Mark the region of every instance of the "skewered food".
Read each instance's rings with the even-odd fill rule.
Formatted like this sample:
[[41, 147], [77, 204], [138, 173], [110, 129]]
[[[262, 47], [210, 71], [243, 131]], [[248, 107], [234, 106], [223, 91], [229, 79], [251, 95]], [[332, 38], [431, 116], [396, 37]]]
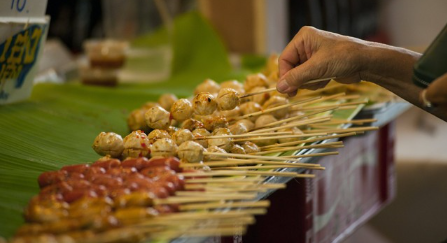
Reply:
[[178, 146], [187, 141], [189, 141], [193, 140], [194, 137], [191, 131], [187, 129], [180, 129], [176, 131], [172, 136], [173, 141], [178, 145]]
[[245, 93], [245, 91], [242, 83], [241, 83], [236, 80], [230, 80], [228, 81], [222, 82], [220, 86], [222, 90], [224, 88], [229, 88], [233, 89], [240, 95], [246, 94]]
[[151, 153], [151, 145], [147, 136], [143, 131], [133, 131], [133, 132], [126, 136], [123, 141], [124, 141], [124, 149], [122, 153], [123, 158], [132, 157], [134, 158], [139, 157], [149, 157]]
[[171, 137], [168, 132], [169, 131], [158, 129], [154, 129], [156, 130], [151, 131], [147, 136], [149, 140], [150, 144], [152, 144], [159, 139], [164, 138], [171, 138]]
[[245, 127], [244, 123], [238, 122], [236, 123], [232, 124], [234, 125], [229, 126], [229, 131], [230, 129], [231, 134], [237, 135], [246, 133], [247, 131], [248, 133], [248, 130], [246, 126]]
[[139, 130], [148, 131], [149, 129], [145, 120], [145, 116], [144, 116], [147, 110], [148, 109], [135, 109], [137, 110], [133, 110], [129, 115], [127, 119], [127, 123], [130, 130], [131, 131]]
[[182, 128], [185, 129], [187, 129], [191, 131], [194, 131], [195, 129], [204, 128], [204, 124], [201, 122], [197, 120], [191, 118], [186, 120], [182, 123]]
[[[220, 153], [228, 153], [225, 150], [219, 147], [215, 146], [209, 146], [206, 150], [207, 152]], [[205, 155], [204, 158], [205, 161], [220, 160], [221, 158], [221, 157], [213, 155]]]
[[178, 154], [179, 158], [183, 161], [190, 162], [201, 162], [203, 159], [203, 153], [205, 149], [199, 144], [193, 141], [186, 141], [179, 146], [178, 150]]
[[231, 110], [235, 108], [235, 107], [239, 105], [239, 95], [237, 91], [233, 89], [229, 88], [221, 88], [219, 92], [216, 101], [220, 110]]
[[129, 115], [127, 119], [127, 123], [130, 130], [130, 131], [141, 130], [148, 132], [150, 131], [150, 128], [148, 127], [144, 116], [147, 110], [155, 106], [159, 106], [160, 105], [154, 102], [146, 102], [141, 108], [133, 110]]
[[145, 119], [148, 126], [153, 129], [167, 129], [170, 125], [171, 122], [170, 113], [166, 111], [166, 110], [159, 106], [155, 106], [147, 110], [145, 114]]
[[221, 138], [216, 138], [208, 139], [208, 146], [213, 147], [211, 146], [215, 146], [225, 150], [225, 151], [229, 152], [233, 146], [233, 142], [231, 137], [224, 137], [232, 134], [228, 128], [219, 128], [213, 131], [213, 133], [214, 136], [224, 136]]
[[[247, 102], [240, 105], [240, 108], [243, 115], [251, 114], [252, 113], [261, 111], [262, 107], [259, 104], [252, 101], [248, 102]], [[247, 118], [253, 122], [256, 120], [257, 116], [253, 116], [249, 118]]]
[[218, 114], [227, 118], [228, 119], [235, 118], [241, 115], [242, 114], [239, 106], [235, 107], [234, 109], [230, 110], [224, 110], [218, 111]]
[[[302, 134], [304, 133], [297, 127], [293, 127], [291, 128], [287, 128], [278, 130], [278, 132], [292, 132], [293, 135], [297, 135]], [[296, 138], [292, 138], [294, 137], [290, 138], [282, 138], [278, 139], [279, 143], [284, 143], [296, 141]]]
[[152, 148], [152, 156], [155, 157], [169, 157], [176, 156], [178, 147], [177, 146], [172, 139], [166, 138], [161, 138], [153, 143]]
[[171, 109], [170, 109], [172, 117], [176, 120], [180, 122], [182, 122], [187, 119], [191, 118], [193, 113], [193, 107], [191, 103], [188, 99], [179, 99], [173, 103]]
[[[257, 103], [262, 106], [270, 97], [269, 93], [262, 93], [260, 94], [254, 95], [247, 98], [246, 99], [250, 100], [248, 101], [252, 101]], [[254, 93], [259, 92], [266, 90], [266, 88], [262, 86], [258, 86], [260, 87], [255, 87], [250, 90], [250, 93]]]
[[218, 84], [214, 81], [210, 79], [206, 79], [206, 80], [197, 86], [195, 90], [194, 89], [194, 94], [196, 95], [200, 93], [207, 92], [214, 94], [218, 93], [220, 89], [220, 85]]
[[171, 126], [168, 127], [166, 131], [167, 131], [170, 136], [172, 137], [173, 135], [178, 129], [177, 127], [171, 125]]
[[[51, 240], [42, 236], [48, 235], [62, 242], [83, 242], [88, 238], [92, 238], [98, 233], [136, 223], [155, 217], [160, 214], [174, 212], [176, 209], [167, 205], [161, 206], [154, 206], [153, 202], [155, 198], [164, 198], [178, 190], [183, 190], [184, 186], [183, 177], [176, 174], [174, 170], [179, 171], [179, 159], [173, 158], [153, 159], [149, 160], [143, 157], [136, 159], [129, 159], [122, 162], [115, 159], [104, 161], [97, 161], [90, 165], [86, 164], [67, 166], [57, 171], [44, 172], [39, 177], [39, 183], [41, 190], [38, 195], [31, 199], [25, 211], [25, 219], [27, 223], [17, 230], [15, 240], [29, 240], [24, 242], [35, 242], [39, 238]], [[64, 174], [58, 180], [54, 180], [54, 174]], [[125, 237], [121, 240], [133, 241]], [[75, 179], [82, 175], [84, 179]]]
[[240, 119], [242, 120], [238, 120], [235, 124], [238, 124], [239, 123], [244, 125], [249, 131], [253, 129], [254, 129], [255, 125], [254, 124], [251, 120], [245, 119]]
[[194, 130], [193, 129], [192, 133], [196, 142], [203, 146], [205, 148], [209, 147], [208, 146], [208, 140], [205, 138], [211, 135], [212, 134], [205, 129], [203, 128], [199, 128]]
[[230, 153], [239, 154], [244, 154], [246, 153], [244, 148], [241, 146], [237, 144], [234, 144], [231, 149], [230, 152]]
[[158, 102], [159, 105], [166, 110], [170, 110], [172, 105], [178, 100], [177, 96], [176, 96], [173, 94], [164, 94], [160, 96]]
[[95, 151], [96, 152], [100, 155], [106, 156], [107, 155], [116, 158], [120, 157], [124, 149], [124, 142], [121, 136], [115, 133], [111, 132], [101, 132], [95, 139], [93, 144], [92, 146]]
[[[283, 105], [287, 105], [289, 102], [287, 98], [280, 96], [273, 96], [268, 100], [266, 101], [262, 107], [263, 110], [267, 109], [272, 108]], [[289, 111], [289, 107], [285, 108], [274, 111], [271, 113], [275, 118], [280, 119], [285, 118]]]
[[210, 93], [206, 92], [201, 92], [196, 95], [193, 100], [193, 107], [195, 114], [200, 115], [210, 115], [215, 111], [217, 107], [217, 103], [214, 96]]
[[274, 116], [269, 114], [264, 114], [266, 115], [262, 115], [257, 118], [255, 124], [255, 128], [259, 128], [274, 122], [276, 122], [278, 121]]
[[253, 88], [258, 87], [268, 87], [267, 79], [264, 74], [260, 73], [255, 74], [249, 75], [248, 75], [243, 85], [246, 92], [246, 93], [250, 93]]
[[209, 131], [213, 131], [218, 128], [227, 128], [229, 124], [227, 120], [224, 116], [219, 115], [213, 116], [213, 115], [211, 116], [207, 116], [202, 118], [202, 121], [205, 128], [206, 129]]
[[259, 147], [255, 144], [253, 142], [247, 141], [242, 145], [242, 146], [247, 154], [259, 152], [261, 151]]

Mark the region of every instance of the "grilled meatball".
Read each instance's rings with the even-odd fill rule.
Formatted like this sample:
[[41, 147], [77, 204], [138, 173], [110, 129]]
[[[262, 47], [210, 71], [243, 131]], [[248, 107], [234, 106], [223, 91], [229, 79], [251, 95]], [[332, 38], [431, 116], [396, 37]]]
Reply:
[[203, 92], [208, 92], [212, 94], [218, 93], [221, 86], [214, 81], [210, 79], [206, 79], [205, 81], [198, 85], [194, 91], [195, 96], [196, 95]]
[[124, 149], [124, 144], [123, 140], [121, 136], [115, 133], [111, 132], [102, 132], [95, 138], [94, 142], [92, 146], [95, 151], [96, 152], [100, 155], [104, 156], [109, 155], [112, 157], [117, 158], [121, 157], [121, 155]]
[[180, 122], [184, 121], [187, 119], [191, 118], [191, 117], [193, 113], [193, 107], [191, 102], [187, 99], [180, 99], [173, 103], [173, 104], [170, 110], [171, 112], [172, 117], [176, 120]]
[[153, 129], [167, 129], [170, 125], [171, 122], [170, 113], [166, 111], [166, 110], [159, 106], [155, 106], [147, 110], [145, 114], [145, 119], [148, 126]]
[[239, 95], [237, 91], [233, 89], [229, 88], [221, 88], [219, 92], [216, 101], [220, 110], [231, 110], [238, 106], [239, 104]]
[[164, 94], [160, 96], [158, 102], [160, 106], [166, 110], [170, 110], [173, 103], [177, 101], [179, 99], [173, 94]]
[[172, 139], [164, 138], [162, 138], [158, 140], [152, 145], [152, 157], [167, 157], [176, 156], [177, 154], [177, 146]]
[[214, 96], [211, 94], [207, 92], [201, 92], [194, 97], [193, 101], [193, 105], [194, 113], [198, 115], [211, 115], [217, 108], [217, 104]]
[[143, 157], [150, 157], [151, 150], [151, 146], [148, 138], [144, 132], [140, 131], [133, 131], [133, 132], [126, 136], [123, 141], [124, 141], [124, 145], [123, 158], [132, 157], [132, 158]]
[[191, 131], [187, 129], [180, 129], [176, 131], [172, 136], [173, 141], [178, 145], [178, 146], [187, 141], [193, 140], [194, 137]]
[[192, 141], [186, 141], [179, 146], [178, 151], [178, 157], [184, 161], [193, 163], [196, 162], [201, 162], [203, 159], [203, 153], [205, 149], [201, 145], [196, 142]]

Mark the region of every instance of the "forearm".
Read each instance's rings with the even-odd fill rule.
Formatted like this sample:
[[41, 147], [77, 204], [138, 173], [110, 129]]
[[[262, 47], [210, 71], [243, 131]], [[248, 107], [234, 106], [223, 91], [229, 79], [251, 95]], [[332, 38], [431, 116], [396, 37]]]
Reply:
[[420, 58], [421, 54], [405, 49], [381, 44], [377, 43], [367, 42], [363, 50], [364, 60], [363, 64], [364, 68], [361, 71], [360, 75], [363, 80], [375, 83], [389, 90], [399, 96], [414, 104], [418, 103], [418, 95], [421, 89], [414, 85], [412, 81], [413, 67], [416, 61]]
[[364, 68], [360, 73], [361, 80], [369, 81], [379, 85], [392, 92], [416, 106], [417, 106], [425, 110], [442, 119], [447, 121], [447, 108], [441, 107], [434, 109], [428, 109], [422, 106], [422, 103], [419, 98], [419, 94], [423, 90], [412, 82], [413, 68], [416, 61], [421, 57], [421, 53], [414, 52], [406, 49], [375, 43], [368, 42], [366, 43], [363, 51], [365, 60]]

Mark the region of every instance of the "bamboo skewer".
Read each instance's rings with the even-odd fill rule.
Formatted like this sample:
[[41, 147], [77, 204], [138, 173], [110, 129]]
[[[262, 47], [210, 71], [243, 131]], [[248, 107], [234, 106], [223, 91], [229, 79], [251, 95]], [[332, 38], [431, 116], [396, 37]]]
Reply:
[[[312, 157], [316, 157], [316, 155], [314, 154], [307, 154], [303, 155], [299, 155], [285, 156], [281, 156], [284, 158], [294, 159], [295, 158], [299, 158]], [[318, 156], [324, 156], [333, 155], [337, 155], [340, 153], [337, 151], [333, 152], [326, 152], [318, 153], [317, 157]]]
[[260, 129], [286, 123], [296, 120], [301, 120], [301, 119], [321, 113], [329, 111], [336, 109], [337, 108], [331, 108], [327, 109], [324, 109], [317, 111], [301, 115], [288, 118], [278, 121], [267, 124], [261, 127], [255, 128], [250, 131], [250, 132], [253, 131], [253, 132]]
[[335, 109], [339, 109], [345, 107], [351, 107], [355, 105], [355, 106], [367, 103], [367, 101], [360, 101], [356, 102], [350, 102], [333, 105], [324, 105], [312, 107], [313, 106], [305, 107], [294, 107], [290, 109], [300, 111], [305, 111], [319, 109], [331, 109], [331, 108]]
[[357, 135], [356, 134], [355, 132], [348, 132], [346, 133], [341, 133], [336, 135], [320, 136], [322, 137], [313, 138], [302, 140], [295, 141], [291, 142], [282, 143], [271, 145], [269, 145], [261, 147], [262, 150], [266, 149], [279, 147], [286, 146], [290, 146], [313, 142], [320, 141], [328, 139], [339, 138], [344, 137]]
[[247, 134], [249, 133], [234, 135], [229, 135], [211, 136], [205, 136], [196, 138], [194, 138], [198, 140], [205, 139], [211, 139], [230, 138], [241, 138], [253, 136], [260, 136], [279, 135], [291, 135], [294, 133], [292, 132], [273, 132], [271, 133], [261, 133]]
[[224, 200], [248, 200], [253, 199], [256, 197], [250, 194], [246, 194], [248, 195], [215, 195], [212, 197], [205, 197], [201, 196], [193, 197], [172, 197], [161, 199], [160, 198], [154, 199], [154, 205], [169, 204], [178, 204], [187, 203], [202, 202], [206, 202]]
[[214, 169], [217, 170], [221, 170], [219, 169], [226, 170], [242, 170], [261, 169], [271, 169], [290, 168], [301, 168], [313, 170], [325, 170], [325, 167], [299, 167], [291, 165], [261, 165], [259, 166], [251, 166], [233, 167], [219, 167]]
[[359, 127], [340, 129], [335, 129], [331, 128], [327, 129], [320, 129], [306, 130], [302, 131], [305, 133], [310, 132], [308, 133], [319, 132], [326, 132], [330, 134], [330, 133], [349, 132], [360, 132], [369, 131], [378, 130], [378, 127], [372, 126], [370, 127]]
[[[328, 121], [332, 118], [332, 115], [328, 115], [326, 116], [318, 117], [304, 120], [293, 123], [289, 123], [285, 125], [276, 127], [269, 128], [265, 128], [257, 130], [252, 132], [248, 132], [247, 134], [265, 132], [270, 132], [282, 129], [289, 128], [306, 125], [316, 123]], [[326, 134], [321, 134], [324, 135]]]
[[274, 107], [259, 111], [247, 114], [234, 118], [237, 120], [248, 118], [255, 116], [257, 116], [268, 113], [283, 109], [294, 106], [302, 102], [298, 101], [295, 101], [293, 102], [288, 104], [276, 106]]
[[174, 193], [176, 197], [192, 197], [190, 198], [197, 197], [206, 197], [204, 198], [211, 197], [219, 197], [223, 196], [236, 197], [242, 196], [242, 197], [246, 196], [250, 198], [254, 197], [257, 195], [254, 193], [240, 193], [236, 192], [230, 193], [214, 192], [204, 191], [178, 191]]
[[251, 177], [245, 178], [240, 178], [228, 177], [226, 178], [201, 178], [189, 179], [185, 179], [185, 183], [220, 183], [231, 184], [229, 183], [238, 184], [255, 184], [263, 181], [265, 179], [263, 178], [255, 178]]
[[187, 210], [204, 209], [226, 208], [245, 207], [269, 207], [270, 205], [270, 201], [266, 200], [260, 200], [262, 201], [250, 202], [239, 202], [219, 203], [201, 203], [195, 204], [181, 205], [179, 206], [179, 210], [183, 211]]
[[299, 94], [302, 96], [310, 96], [314, 95], [319, 94], [326, 91], [337, 88], [344, 86], [346, 85], [344, 84], [338, 83], [334, 83], [336, 84], [326, 86], [326, 87], [320, 89], [314, 90], [310, 92], [303, 94]]
[[270, 150], [255, 153], [253, 154], [259, 155], [273, 153], [277, 152], [296, 151], [304, 149], [321, 148], [339, 148], [343, 147], [343, 142], [339, 141], [337, 142], [333, 142], [321, 144], [312, 145], [308, 145], [292, 147], [281, 147], [280, 149]]
[[[307, 103], [306, 105], [305, 103], [306, 106], [320, 102], [326, 101], [329, 100], [338, 98], [347, 95], [343, 92], [341, 93], [339, 93], [328, 96], [323, 97], [317, 100], [312, 101]], [[292, 110], [294, 110], [294, 108], [298, 107], [302, 107], [305, 105], [297, 105], [296, 107], [292, 107]]]
[[[224, 166], [238, 165], [257, 164], [276, 165], [280, 166], [281, 165], [286, 165], [295, 167], [299, 168], [304, 167], [320, 167], [320, 164], [298, 163], [282, 162], [274, 161], [252, 160], [243, 160], [233, 159], [235, 160], [217, 161], [213, 161], [202, 163], [194, 163], [182, 164], [179, 166], [185, 168], [192, 167], [196, 167], [199, 165], [203, 165], [211, 167]], [[230, 180], [226, 180], [224, 181], [228, 181]]]
[[[241, 171], [237, 171], [231, 170], [227, 171], [223, 170], [214, 170], [216, 171], [206, 172], [200, 172], [182, 173], [183, 176], [188, 177], [198, 176], [225, 175], [230, 175], [228, 176], [235, 175], [251, 175], [270, 176], [274, 176], [293, 177], [301, 177], [301, 175], [295, 172], [282, 172], [262, 171], [244, 171], [246, 170]], [[261, 156], [264, 157], [268, 157], [266, 156]]]
[[186, 177], [200, 177], [213, 176], [217, 176], [234, 175], [247, 175], [243, 172], [234, 173], [234, 171], [202, 171], [200, 172], [191, 172], [179, 173], [177, 174]]
[[316, 176], [312, 174], [301, 174], [294, 172], [284, 172], [266, 171], [247, 171], [245, 172], [249, 175], [254, 175], [273, 176], [289, 177], [302, 178], [313, 178]]
[[[293, 138], [296, 138], [309, 137], [309, 134], [303, 133], [305, 134], [301, 134], [291, 135], [273, 136], [251, 137], [239, 139], [232, 140], [235, 142], [250, 141], [268, 140], [273, 139]], [[317, 133], [320, 134], [322, 133]]]
[[[291, 160], [284, 156], [277, 157], [273, 156], [251, 155], [243, 154], [232, 154], [220, 153], [208, 152], [204, 152], [204, 155], [210, 155], [222, 157], [228, 157], [241, 158], [250, 159], [267, 160], [280, 161], [284, 161]], [[293, 158], [312, 157], [323, 156], [327, 155], [338, 154], [338, 152], [328, 152], [326, 153], [318, 153], [303, 155], [298, 155]], [[200, 174], [203, 175], [207, 175], [205, 174]]]
[[212, 188], [221, 189], [229, 189], [233, 190], [249, 188], [254, 188], [273, 189], [281, 189], [286, 188], [286, 184], [281, 183], [277, 183], [271, 184], [273, 183], [249, 184], [223, 184], [219, 183], [215, 184], [211, 183], [206, 183], [208, 184], [189, 184], [185, 185], [185, 189], [189, 190], [204, 189], [214, 189]]
[[342, 97], [338, 97], [335, 99], [340, 100], [352, 100], [361, 98], [363, 96], [352, 94], [354, 95], [347, 95]]
[[[260, 91], [247, 94], [240, 96], [239, 97], [239, 98], [243, 98], [251, 96], [265, 93], [272, 92], [277, 90], [276, 87], [275, 88], [271, 88]], [[335, 78], [336, 77], [331, 77], [329, 78], [323, 78], [319, 79], [311, 80], [307, 82], [305, 83], [307, 84], [311, 84], [326, 81], [330, 81], [330, 80]]]
[[332, 119], [332, 120], [328, 122], [321, 123], [318, 125], [330, 125], [347, 124], [360, 124], [376, 122], [378, 120], [376, 119], [366, 119], [348, 120], [340, 120]]

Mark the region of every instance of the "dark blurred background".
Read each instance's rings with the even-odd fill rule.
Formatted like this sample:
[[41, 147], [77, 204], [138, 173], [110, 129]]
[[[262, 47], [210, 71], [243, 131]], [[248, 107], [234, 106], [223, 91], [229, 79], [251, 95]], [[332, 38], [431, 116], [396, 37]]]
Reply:
[[[379, 0], [287, 0], [281, 1], [287, 10], [286, 28], [287, 35], [282, 43], [291, 39], [302, 26], [309, 25], [326, 30], [365, 39], [388, 43], [388, 38], [384, 31], [379, 28]], [[58, 38], [74, 53], [82, 52], [82, 42], [89, 38], [101, 38], [107, 36], [106, 24], [104, 18], [104, 7], [115, 4], [120, 15], [118, 3], [113, 3], [109, 0], [70, 0], [66, 1], [48, 0], [47, 14], [51, 16], [49, 38]], [[212, 10], [208, 11], [210, 20], [215, 24], [218, 31], [226, 28], [212, 18], [216, 15], [209, 6], [220, 4], [215, 0], [200, 0], [196, 1], [186, 0], [167, 0], [166, 3], [172, 16], [191, 9], [203, 9], [202, 5], [206, 5]], [[256, 0], [233, 1], [226, 0], [224, 4], [234, 9], [225, 14], [225, 18], [237, 18], [238, 11], [244, 13], [251, 12], [246, 9], [257, 4]], [[146, 10], [148, 15], [158, 14], [153, 0], [134, 0], [141, 8]], [[230, 51], [239, 52], [259, 52], [259, 50], [250, 50], [246, 48], [232, 48], [230, 42], [229, 47]], [[275, 16], [265, 16], [265, 22], [274, 22]], [[228, 26], [227, 28], [237, 29], [237, 26]], [[224, 30], [222, 34], [225, 40], [227, 36]], [[159, 21], [158, 15], [158, 19], [153, 17], [153, 22]], [[240, 33], [237, 38], [245, 38]], [[243, 14], [245, 19], [251, 16]], [[254, 46], [250, 42], [247, 46]], [[247, 31], [241, 31], [248, 35]], [[251, 27], [245, 26], [246, 30]], [[251, 21], [243, 21], [246, 23]]]

